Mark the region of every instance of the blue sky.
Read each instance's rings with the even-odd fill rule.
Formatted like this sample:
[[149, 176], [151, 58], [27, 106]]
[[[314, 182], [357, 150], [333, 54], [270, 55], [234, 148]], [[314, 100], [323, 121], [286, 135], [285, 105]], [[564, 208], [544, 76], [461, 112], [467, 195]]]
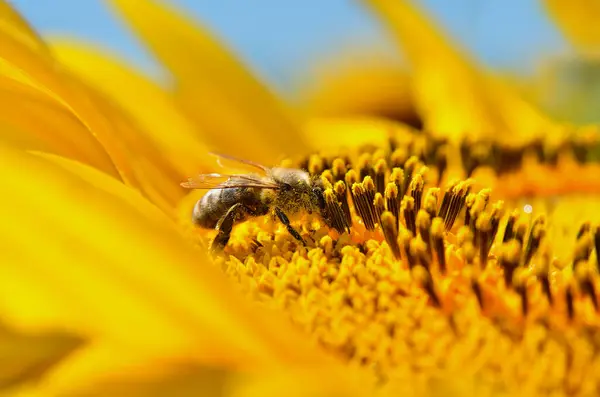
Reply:
[[[237, 0], [171, 0], [210, 28], [261, 76], [278, 86], [284, 85], [284, 81], [320, 55], [352, 40], [381, 43], [385, 46], [388, 42], [385, 32], [365, 9], [359, 0], [263, 0], [252, 2]], [[420, 2], [454, 39], [458, 41], [487, 66], [503, 68], [529, 68], [540, 55], [562, 51], [566, 45], [541, 8], [541, 0], [420, 0]], [[152, 71], [151, 60], [121, 23], [113, 17], [103, 0], [12, 0], [13, 3], [42, 34], [76, 37], [101, 44], [112, 49], [139, 67]]]

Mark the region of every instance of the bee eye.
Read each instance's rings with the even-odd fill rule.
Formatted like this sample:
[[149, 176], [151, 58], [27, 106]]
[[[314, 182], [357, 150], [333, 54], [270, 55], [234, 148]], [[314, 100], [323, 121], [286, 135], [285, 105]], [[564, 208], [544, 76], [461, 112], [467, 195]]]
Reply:
[[292, 189], [292, 186], [288, 183], [283, 183], [283, 190], [284, 190], [288, 191]]

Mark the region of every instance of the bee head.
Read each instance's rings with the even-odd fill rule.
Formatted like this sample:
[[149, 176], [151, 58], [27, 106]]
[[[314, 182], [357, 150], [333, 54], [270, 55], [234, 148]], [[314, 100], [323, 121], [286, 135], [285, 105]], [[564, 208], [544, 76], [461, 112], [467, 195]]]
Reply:
[[277, 205], [281, 207], [284, 211], [293, 213], [303, 211], [311, 212], [320, 209], [318, 193], [315, 193], [313, 184], [309, 174], [301, 170], [293, 169], [274, 169], [272, 175], [273, 179], [277, 182], [280, 187], [277, 194]]

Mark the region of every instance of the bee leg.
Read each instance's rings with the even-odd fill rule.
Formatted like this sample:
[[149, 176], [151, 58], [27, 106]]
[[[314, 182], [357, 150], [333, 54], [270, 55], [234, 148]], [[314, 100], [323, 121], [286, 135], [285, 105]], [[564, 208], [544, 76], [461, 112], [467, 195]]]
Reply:
[[292, 227], [288, 218], [285, 214], [281, 209], [276, 207], [275, 209], [275, 213], [279, 219], [286, 227], [288, 231], [293, 237], [299, 241], [306, 247], [306, 243], [297, 230]]
[[221, 217], [216, 226], [218, 233], [211, 245], [211, 252], [219, 252], [223, 250], [229, 241], [234, 224], [241, 216], [243, 212], [251, 216], [257, 215], [254, 210], [240, 203], [236, 203]]

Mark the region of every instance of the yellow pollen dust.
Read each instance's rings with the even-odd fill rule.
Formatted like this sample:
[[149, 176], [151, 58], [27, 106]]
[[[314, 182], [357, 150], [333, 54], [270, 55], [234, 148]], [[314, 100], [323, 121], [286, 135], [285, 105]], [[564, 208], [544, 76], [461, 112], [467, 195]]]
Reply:
[[[563, 252], [562, 245], [551, 238], [552, 223], [535, 206], [495, 200], [491, 189], [477, 189], [473, 179], [448, 180], [445, 144], [418, 145], [419, 152], [409, 146], [395, 147], [392, 140], [389, 148], [367, 151], [353, 157], [328, 158], [314, 153], [298, 166], [321, 178], [324, 186], [323, 213], [293, 221], [307, 245], [303, 246], [270, 217], [250, 219], [237, 225], [224, 252], [214, 260], [253, 300], [285, 312], [290, 321], [320, 345], [343, 360], [372, 372], [380, 386], [406, 383], [416, 391], [444, 373], [472, 379], [497, 393], [520, 395], [595, 395], [600, 388], [600, 360], [599, 271], [600, 228], [587, 222], [572, 236], [573, 252]], [[206, 240], [214, 237], [215, 232], [200, 232]]]

